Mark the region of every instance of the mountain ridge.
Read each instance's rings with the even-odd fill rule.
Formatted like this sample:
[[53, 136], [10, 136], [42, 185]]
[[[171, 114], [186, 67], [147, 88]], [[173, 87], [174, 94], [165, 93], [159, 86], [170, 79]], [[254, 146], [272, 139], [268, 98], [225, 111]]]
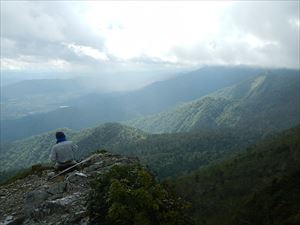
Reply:
[[[67, 129], [59, 129], [65, 131], [68, 140], [71, 140], [79, 146], [79, 150], [76, 154], [76, 158], [80, 160], [90, 154], [96, 149], [109, 149], [115, 153], [131, 156], [138, 156], [143, 164], [147, 165], [161, 177], [173, 176], [179, 174], [186, 173], [201, 166], [208, 164], [214, 160], [217, 160], [232, 154], [236, 154], [240, 148], [244, 148], [254, 143], [265, 136], [259, 133], [243, 130], [225, 129], [184, 133], [166, 134], [149, 134], [135, 128], [116, 123], [107, 123], [100, 126], [79, 131], [75, 131]], [[1, 162], [0, 171], [2, 170], [2, 179], [13, 173], [13, 170], [21, 169], [37, 163], [47, 163], [49, 160], [49, 156], [51, 148], [55, 143], [55, 131], [50, 132], [17, 141], [10, 144], [2, 145], [0, 149], [0, 158]]]
[[300, 105], [298, 99], [300, 92], [300, 79], [299, 70], [289, 74], [279, 74], [265, 73], [235, 85], [219, 90], [188, 103], [183, 104], [168, 111], [158, 114], [129, 121], [125, 123], [151, 133], [182, 132], [198, 129], [210, 129], [220, 127], [243, 127], [249, 129], [274, 130], [286, 129], [300, 122]]
[[68, 127], [72, 129], [80, 129], [96, 125], [96, 124], [108, 122], [118, 122], [128, 120], [137, 117], [151, 114], [163, 111], [181, 103], [195, 99], [217, 89], [231, 85], [242, 80], [254, 76], [263, 70], [259, 68], [239, 67], [217, 67], [207, 67], [172, 78], [168, 80], [157, 82], [139, 90], [133, 91], [127, 93], [109, 94], [90, 94], [60, 103], [60, 105], [65, 105], [69, 108], [62, 108], [54, 111], [29, 115], [19, 119], [1, 120], [1, 131], [1, 142], [10, 141], [26, 137], [61, 127]]

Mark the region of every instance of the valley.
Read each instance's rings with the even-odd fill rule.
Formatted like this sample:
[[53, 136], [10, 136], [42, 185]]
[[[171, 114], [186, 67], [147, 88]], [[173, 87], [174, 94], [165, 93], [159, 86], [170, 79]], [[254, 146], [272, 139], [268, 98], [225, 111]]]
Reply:
[[[299, 92], [300, 88], [299, 71], [281, 69], [259, 72], [255, 69], [212, 67], [152, 84], [142, 89], [130, 92], [101, 94], [78, 92], [78, 96], [71, 94], [69, 100], [67, 92], [64, 96], [65, 100], [59, 103], [58, 109], [10, 120], [1, 120], [1, 136], [2, 140], [0, 150], [0, 181], [3, 182], [9, 178], [27, 171], [29, 166], [40, 165], [50, 166], [49, 155], [52, 147], [55, 143], [55, 131], [62, 131], [67, 135], [67, 140], [71, 140], [78, 145], [79, 149], [75, 154], [77, 161], [82, 160], [94, 153], [108, 150], [113, 153], [131, 157], [137, 157], [142, 165], [150, 170], [157, 178], [174, 189], [178, 195], [192, 204], [192, 209], [188, 214], [198, 225], [229, 224], [243, 224], [243, 221], [250, 221], [254, 224], [263, 224], [272, 221], [282, 221], [277, 224], [289, 224], [289, 221], [298, 221], [296, 214], [287, 213], [288, 209], [295, 210], [297, 204], [281, 190], [295, 192], [295, 197], [298, 198], [296, 188], [299, 165], [299, 135], [300, 113]], [[257, 212], [256, 205], [270, 211], [269, 203], [275, 201], [275, 195], [287, 204], [271, 206], [278, 214], [267, 211]], [[31, 102], [42, 97], [47, 105], [52, 103], [47, 99], [33, 93]], [[221, 79], [223, 73], [228, 77], [226, 81]], [[11, 96], [7, 101], [14, 101]], [[259, 215], [257, 219], [252, 214]], [[178, 93], [178, 88], [183, 91]], [[52, 94], [47, 95], [50, 99]], [[289, 218], [284, 217], [288, 214]]]
[[[41, 82], [51, 93], [40, 94], [28, 97], [26, 101], [23, 101], [24, 96], [20, 93], [19, 97], [21, 104], [15, 108], [8, 103], [4, 103], [2, 113], [4, 113], [1, 122], [1, 130], [6, 132], [1, 132], [1, 138], [2, 142], [17, 140], [61, 127], [67, 127], [71, 129], [80, 129], [89, 127], [106, 122], [117, 122], [124, 121], [164, 111], [188, 101], [194, 100], [208, 94], [213, 91], [235, 84], [255, 76], [263, 70], [258, 68], [240, 67], [218, 67], [207, 67], [180, 75], [163, 81], [159, 81], [137, 90], [124, 92], [102, 93], [97, 93], [93, 92], [84, 94], [87, 90], [81, 88], [78, 83], [73, 84], [68, 81], [62, 82], [59, 87], [51, 89], [52, 81], [48, 84], [47, 82]], [[49, 112], [37, 113], [19, 118], [13, 119], [8, 119], [5, 113], [16, 112], [25, 107], [26, 109], [26, 104], [32, 105], [29, 111], [35, 111], [42, 107], [44, 110], [49, 109]], [[27, 86], [23, 87], [23, 84], [19, 84], [24, 90], [33, 89], [40, 85], [39, 82], [32, 83], [26, 82]], [[12, 88], [7, 97], [3, 96], [4, 99], [15, 95], [16, 90]], [[66, 92], [71, 89], [82, 90], [82, 92], [76, 95], [71, 92]], [[65, 91], [60, 93], [58, 88], [62, 88], [66, 86]], [[62, 105], [70, 106], [67, 108], [57, 108]], [[50, 108], [54, 103], [55, 107]]]
[[0, 0], [0, 221], [0, 225], [300, 225], [300, 1], [236, 1], [232, 0], [196, 1], [74, 1], [20, 1]]

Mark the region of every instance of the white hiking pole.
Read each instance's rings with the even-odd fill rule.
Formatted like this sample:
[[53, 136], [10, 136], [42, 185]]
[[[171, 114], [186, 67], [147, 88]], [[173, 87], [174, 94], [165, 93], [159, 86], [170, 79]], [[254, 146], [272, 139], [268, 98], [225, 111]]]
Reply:
[[80, 162], [75, 164], [76, 165], [71, 166], [64, 170], [60, 172], [54, 176], [48, 179], [51, 180], [65, 173], [73, 168], [74, 168], [84, 163], [85, 162], [89, 161], [91, 159], [95, 156], [97, 155], [95, 154], [93, 155], [92, 155], [84, 160]]

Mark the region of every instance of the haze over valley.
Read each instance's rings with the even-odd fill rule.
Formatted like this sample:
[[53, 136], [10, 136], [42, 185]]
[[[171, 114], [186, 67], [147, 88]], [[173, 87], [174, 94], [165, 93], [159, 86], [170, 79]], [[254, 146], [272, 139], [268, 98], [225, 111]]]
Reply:
[[[300, 156], [300, 38], [299, 1], [153, 1], [138, 2], [132, 1], [5, 1], [1, 2], [1, 37], [0, 204], [5, 205], [0, 210], [0, 224], [41, 224], [41, 217], [46, 224], [87, 224], [131, 224], [226, 225], [230, 224], [245, 225], [285, 225], [300, 224], [300, 194], [299, 190]], [[58, 131], [65, 133], [67, 140], [79, 146], [74, 155], [78, 163], [75, 171], [58, 174], [49, 158], [52, 148], [59, 140], [56, 135]], [[57, 216], [51, 204], [57, 204], [63, 216]], [[52, 173], [57, 175], [58, 179], [49, 178]]]

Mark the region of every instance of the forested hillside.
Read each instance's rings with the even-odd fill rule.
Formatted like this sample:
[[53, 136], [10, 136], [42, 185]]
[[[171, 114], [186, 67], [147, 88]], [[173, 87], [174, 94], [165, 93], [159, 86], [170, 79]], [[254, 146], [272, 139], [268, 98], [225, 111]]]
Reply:
[[0, 225], [300, 225], [300, 0], [226, 1], [217, 0], [189, 1], [94, 1], [0, 0], [0, 192]]
[[[4, 99], [11, 99], [8, 101], [2, 102], [2, 106], [1, 137], [2, 142], [12, 141], [56, 129], [60, 127], [67, 127], [71, 129], [79, 129], [94, 126], [101, 123], [122, 121], [164, 111], [184, 102], [193, 100], [217, 90], [237, 83], [255, 76], [263, 69], [244, 67], [220, 67], [207, 67], [188, 73], [179, 75], [174, 78], [168, 80], [157, 82], [138, 90], [129, 92], [100, 94], [94, 92], [76, 97], [66, 91], [77, 90], [81, 90], [77, 83], [75, 84], [69, 81], [63, 82], [56, 86], [54, 81], [47, 86], [46, 82], [38, 81], [31, 83], [15, 84], [10, 89], [5, 91]], [[22, 110], [32, 114], [22, 118], [16, 119], [7, 119], [9, 117], [22, 114]], [[67, 108], [59, 108], [50, 112], [45, 112], [61, 105], [69, 107]], [[42, 87], [45, 89], [45, 94], [40, 93]], [[15, 91], [15, 86], [20, 86], [19, 90]], [[20, 96], [21, 93], [29, 93], [22, 95]]]
[[[0, 154], [1, 165], [0, 170], [11, 170], [23, 168], [27, 168], [27, 167], [37, 163], [44, 163], [49, 161], [49, 156], [51, 151], [51, 147], [56, 143], [55, 134], [55, 130], [50, 132], [34, 136], [7, 144], [1, 145]], [[68, 129], [58, 129], [65, 132], [68, 139], [73, 141], [75, 143], [84, 143], [86, 138], [93, 138], [95, 133], [100, 134], [95, 140], [85, 145], [80, 145], [80, 150], [76, 154], [77, 159], [79, 159], [90, 154], [91, 152], [97, 150], [92, 146], [95, 141], [101, 148], [108, 147], [112, 147], [118, 143], [124, 144], [129, 142], [143, 134], [143, 132], [133, 128], [112, 123], [113, 124], [105, 124], [98, 127], [80, 131], [80, 132]]]
[[198, 222], [198, 224], [204, 225], [227, 224], [248, 224], [255, 225], [268, 224], [281, 225], [300, 224], [299, 212], [300, 204], [300, 193], [299, 189], [300, 181], [300, 125], [272, 138], [255, 145], [247, 150], [246, 152], [220, 163], [199, 170], [190, 175], [176, 179], [174, 183], [177, 190], [183, 197], [193, 203], [193, 210], [191, 213]]
[[300, 84], [300, 79], [299, 70], [292, 71], [288, 70], [278, 70], [276, 71], [264, 72], [263, 74], [240, 83], [217, 91], [192, 102], [184, 104], [171, 110], [155, 115], [130, 121], [127, 124], [138, 128], [148, 132], [158, 133], [173, 132], [182, 132], [200, 129], [207, 129], [227, 127], [258, 130], [261, 132], [268, 132], [274, 130], [282, 130], [297, 125], [300, 121], [300, 104], [299, 100]]
[[[78, 131], [66, 130], [67, 137], [79, 145], [79, 151], [76, 153], [77, 159], [81, 159], [89, 155], [94, 151], [98, 149], [108, 149], [113, 152], [133, 156], [138, 156], [143, 164], [149, 166], [160, 178], [184, 174], [215, 161], [236, 153], [240, 150], [254, 143], [259, 139], [264, 138], [262, 134], [239, 130], [227, 129], [221, 130], [201, 131], [185, 133], [171, 134], [148, 134], [138, 129], [114, 123], [107, 123], [94, 128]], [[0, 157], [1, 162], [0, 170], [4, 171], [9, 171], [24, 168], [37, 163], [44, 163], [48, 162], [51, 148], [55, 143], [55, 131], [43, 134], [1, 146]]]

